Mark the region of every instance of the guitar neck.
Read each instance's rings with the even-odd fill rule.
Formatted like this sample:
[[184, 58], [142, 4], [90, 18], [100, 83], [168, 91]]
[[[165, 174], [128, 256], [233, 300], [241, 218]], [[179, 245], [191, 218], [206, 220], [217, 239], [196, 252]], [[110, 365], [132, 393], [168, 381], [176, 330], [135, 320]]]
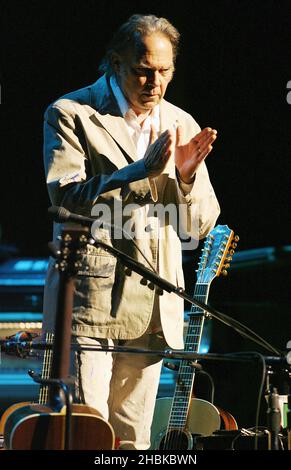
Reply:
[[[183, 430], [186, 424], [192, 393], [195, 375], [195, 369], [189, 364], [189, 360], [181, 360], [178, 374], [169, 421], [169, 426]], [[194, 352], [199, 352], [200, 345], [203, 331], [204, 319], [204, 311], [196, 306], [192, 305], [185, 341], [185, 351]], [[207, 303], [210, 284], [197, 283], [195, 287], [194, 298], [203, 303]]]
[[[44, 356], [42, 368], [41, 377], [43, 379], [49, 379], [51, 376], [52, 361], [53, 353], [52, 347], [47, 347], [44, 352]], [[44, 385], [41, 385], [39, 390], [39, 394], [38, 403], [41, 404], [47, 404], [49, 400], [49, 387]], [[46, 345], [51, 346], [53, 345], [54, 338], [54, 334], [52, 333], [47, 333], [45, 339]]]

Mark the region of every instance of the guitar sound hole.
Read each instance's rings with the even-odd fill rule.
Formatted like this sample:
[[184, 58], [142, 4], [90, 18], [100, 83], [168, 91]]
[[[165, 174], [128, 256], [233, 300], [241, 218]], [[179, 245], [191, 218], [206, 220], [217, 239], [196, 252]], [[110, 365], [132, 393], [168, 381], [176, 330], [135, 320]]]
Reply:
[[183, 450], [192, 449], [193, 444], [192, 441], [192, 437], [190, 433], [189, 436], [186, 432], [179, 430], [171, 430], [163, 437], [160, 443], [159, 449], [162, 450]]

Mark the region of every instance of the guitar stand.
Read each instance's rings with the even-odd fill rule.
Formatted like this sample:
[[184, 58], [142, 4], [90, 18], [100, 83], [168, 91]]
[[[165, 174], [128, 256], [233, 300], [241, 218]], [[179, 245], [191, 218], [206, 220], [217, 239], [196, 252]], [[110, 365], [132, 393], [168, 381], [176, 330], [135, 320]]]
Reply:
[[[63, 391], [65, 399], [66, 410], [65, 419], [65, 431], [64, 446], [64, 450], [71, 450], [72, 446], [71, 445], [71, 427], [72, 405], [73, 401], [72, 392], [69, 387], [70, 383], [69, 379], [66, 381], [59, 379], [42, 379], [40, 375], [36, 373], [32, 370], [29, 370], [28, 373], [35, 382], [45, 386], [52, 386], [57, 387]], [[61, 404], [61, 395], [59, 394], [58, 396]]]

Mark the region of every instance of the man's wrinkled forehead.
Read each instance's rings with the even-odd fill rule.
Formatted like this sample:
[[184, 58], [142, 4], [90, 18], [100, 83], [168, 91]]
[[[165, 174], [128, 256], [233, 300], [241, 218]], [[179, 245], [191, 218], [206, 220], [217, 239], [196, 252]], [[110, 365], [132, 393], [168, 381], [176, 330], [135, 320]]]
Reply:
[[[132, 64], [144, 66], [145, 67], [149, 65], [148, 60], [148, 54], [156, 51], [149, 50], [145, 42], [146, 37], [142, 36], [138, 33], [136, 33], [135, 40], [128, 48], [124, 53], [124, 59]], [[173, 58], [171, 53], [171, 58], [167, 57], [166, 62], [167, 67], [171, 67], [173, 64]], [[152, 54], [151, 57], [155, 57], [155, 54]]]

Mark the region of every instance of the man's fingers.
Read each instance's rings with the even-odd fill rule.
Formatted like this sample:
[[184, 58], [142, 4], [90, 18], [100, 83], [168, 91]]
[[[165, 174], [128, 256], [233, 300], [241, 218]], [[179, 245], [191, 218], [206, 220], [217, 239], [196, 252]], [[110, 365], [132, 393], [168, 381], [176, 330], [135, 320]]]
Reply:
[[200, 151], [199, 150], [198, 160], [197, 158], [198, 162], [204, 161], [203, 160], [206, 158], [213, 148], [212, 145], [207, 145], [209, 146], [206, 146], [203, 150], [199, 149]]
[[216, 135], [212, 135], [205, 139], [204, 140], [204, 141], [197, 144], [197, 148], [202, 152], [210, 145], [216, 140]]
[[210, 135], [202, 139], [198, 142], [197, 143], [197, 147], [204, 150], [204, 148], [211, 144], [216, 140], [217, 136], [216, 134], [210, 134]]
[[[217, 132], [215, 131], [214, 133], [211, 129], [211, 132], [206, 132], [202, 138], [201, 137], [199, 141], [197, 141], [195, 136], [194, 141], [196, 148], [199, 154], [198, 158], [199, 158], [200, 161], [200, 157], [205, 158], [206, 155], [212, 150], [212, 146], [211, 144], [215, 141], [217, 137]], [[211, 146], [209, 150], [208, 147]]]
[[206, 140], [209, 136], [213, 135], [217, 136], [217, 131], [214, 129], [207, 127], [197, 134], [196, 135], [192, 140], [198, 144], [200, 144]]
[[212, 128], [208, 127], [206, 127], [197, 134], [195, 135], [194, 139], [195, 141], [199, 141], [202, 138], [207, 134], [212, 131]]
[[[166, 130], [150, 145], [145, 155], [145, 162], [146, 168], [150, 171], [152, 175], [159, 175], [167, 163], [172, 154], [173, 146], [175, 140], [174, 133], [170, 130]], [[151, 133], [151, 137], [154, 135]]]

